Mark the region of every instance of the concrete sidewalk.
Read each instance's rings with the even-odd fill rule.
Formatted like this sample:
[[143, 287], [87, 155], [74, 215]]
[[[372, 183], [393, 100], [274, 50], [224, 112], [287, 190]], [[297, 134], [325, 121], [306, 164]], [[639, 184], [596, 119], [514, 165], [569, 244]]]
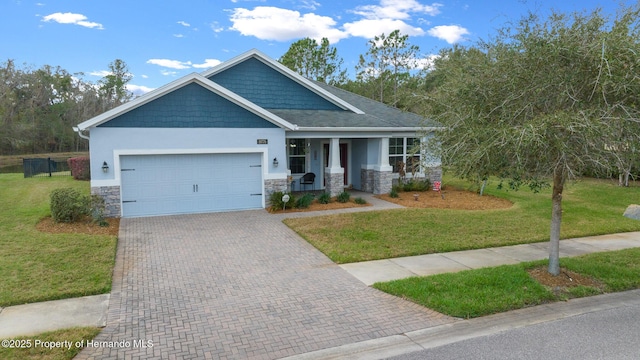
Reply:
[[[415, 276], [423, 276], [511, 264], [548, 258], [548, 242], [463, 251], [414, 256], [345, 264], [339, 266], [367, 285]], [[640, 232], [631, 232], [563, 240], [560, 241], [560, 257], [572, 257], [596, 252], [611, 251], [640, 247]]]
[[35, 335], [45, 332], [75, 327], [83, 327], [87, 326], [102, 327], [106, 326], [106, 319], [110, 294], [99, 295], [43, 302], [12, 306], [0, 309], [0, 339], [7, 339], [15, 337]]

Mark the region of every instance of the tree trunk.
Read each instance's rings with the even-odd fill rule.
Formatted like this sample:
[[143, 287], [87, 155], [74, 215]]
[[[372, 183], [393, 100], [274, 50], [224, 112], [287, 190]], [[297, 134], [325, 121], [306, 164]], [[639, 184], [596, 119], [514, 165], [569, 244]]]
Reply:
[[555, 167], [553, 179], [552, 204], [552, 214], [550, 236], [549, 259], [548, 272], [553, 275], [556, 276], [560, 274], [559, 256], [559, 245], [562, 214], [562, 195], [565, 178], [564, 168], [560, 167]]

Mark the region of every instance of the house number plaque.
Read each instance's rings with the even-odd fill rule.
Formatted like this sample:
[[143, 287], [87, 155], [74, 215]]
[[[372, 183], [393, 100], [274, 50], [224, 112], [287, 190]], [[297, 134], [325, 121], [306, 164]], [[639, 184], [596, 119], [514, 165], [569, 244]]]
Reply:
[[268, 144], [268, 139], [257, 139], [257, 144]]

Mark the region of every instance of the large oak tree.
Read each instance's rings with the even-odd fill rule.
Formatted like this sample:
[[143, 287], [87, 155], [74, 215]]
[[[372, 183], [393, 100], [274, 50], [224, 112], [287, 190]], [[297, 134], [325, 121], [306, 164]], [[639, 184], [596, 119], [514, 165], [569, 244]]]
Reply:
[[639, 6], [622, 8], [613, 20], [600, 12], [564, 14], [555, 12], [545, 19], [532, 14], [501, 30], [495, 38], [464, 47], [460, 46], [442, 51], [430, 75], [427, 102], [430, 116], [445, 125], [447, 129], [437, 134], [443, 163], [460, 176], [479, 179], [494, 175], [509, 179], [514, 188], [524, 183], [536, 190], [547, 181], [552, 184], [552, 214], [550, 234], [549, 273], [559, 275], [559, 247], [563, 191], [567, 180], [598, 171], [609, 172], [628, 166], [629, 159], [637, 157], [640, 140], [639, 112], [640, 108], [640, 55]]

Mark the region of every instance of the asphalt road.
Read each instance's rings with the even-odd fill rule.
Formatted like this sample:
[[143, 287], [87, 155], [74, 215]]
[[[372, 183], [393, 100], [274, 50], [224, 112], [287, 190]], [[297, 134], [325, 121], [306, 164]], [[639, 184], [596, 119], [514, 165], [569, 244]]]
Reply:
[[558, 359], [568, 360], [613, 359], [640, 359], [640, 305], [634, 304], [618, 308], [597, 311], [585, 314], [480, 337], [392, 358], [396, 360], [453, 359], [489, 359], [493, 360], [508, 359], [516, 359], [520, 360], [533, 359], [553, 360]]

